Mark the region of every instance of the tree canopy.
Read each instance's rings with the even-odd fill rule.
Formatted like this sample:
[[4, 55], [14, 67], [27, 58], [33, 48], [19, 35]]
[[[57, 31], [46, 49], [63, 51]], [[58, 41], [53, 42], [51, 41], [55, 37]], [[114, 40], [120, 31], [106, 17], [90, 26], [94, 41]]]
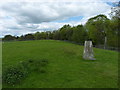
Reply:
[[107, 37], [107, 46], [118, 47], [118, 38], [120, 37], [119, 32], [118, 23], [118, 19], [113, 19], [115, 18], [110, 19], [106, 18], [108, 17], [102, 14], [101, 14], [99, 15], [98, 15], [89, 19], [88, 20], [85, 25], [81, 25], [73, 26], [73, 27], [69, 25], [70, 24], [65, 25], [59, 29], [58, 30], [42, 32], [37, 32], [32, 34], [28, 34], [17, 37], [10, 35], [6, 35], [3, 39], [4, 41], [17, 40], [35, 40], [48, 39], [61, 40], [65, 40], [81, 44], [84, 44], [84, 41], [90, 39], [92, 40], [94, 45], [104, 45], [105, 37]]

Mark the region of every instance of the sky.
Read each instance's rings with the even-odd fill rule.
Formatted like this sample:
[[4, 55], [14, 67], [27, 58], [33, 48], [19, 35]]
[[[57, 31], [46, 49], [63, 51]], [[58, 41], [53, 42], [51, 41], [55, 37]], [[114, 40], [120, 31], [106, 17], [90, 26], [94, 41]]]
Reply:
[[87, 21], [90, 18], [100, 14], [104, 14], [105, 15], [109, 18], [109, 14], [111, 10], [111, 7], [113, 7], [112, 3], [114, 2], [118, 2], [120, 0], [43, 0], [5, 0], [0, 2], [0, 37], [4, 37], [6, 35], [10, 34], [16, 36], [18, 36], [30, 33], [34, 33], [38, 31], [40, 32], [44, 31], [48, 31], [56, 30], [62, 27], [63, 25], [68, 24], [72, 26], [77, 26], [75, 25], [83, 24], [84, 25]]

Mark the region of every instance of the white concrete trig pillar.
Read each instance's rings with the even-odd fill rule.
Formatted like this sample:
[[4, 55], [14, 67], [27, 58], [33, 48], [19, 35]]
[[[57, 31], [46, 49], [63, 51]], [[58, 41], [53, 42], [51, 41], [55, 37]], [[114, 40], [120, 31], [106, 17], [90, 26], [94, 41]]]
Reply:
[[94, 56], [93, 49], [92, 41], [85, 41], [84, 47], [83, 58], [86, 60], [95, 60]]

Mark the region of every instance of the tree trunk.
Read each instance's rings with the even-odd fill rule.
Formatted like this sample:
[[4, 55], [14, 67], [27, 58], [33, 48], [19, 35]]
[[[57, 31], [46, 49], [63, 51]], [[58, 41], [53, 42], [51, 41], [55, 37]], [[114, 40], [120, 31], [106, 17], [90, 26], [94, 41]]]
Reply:
[[105, 36], [104, 48], [105, 49], [106, 49], [107, 41], [107, 37]]

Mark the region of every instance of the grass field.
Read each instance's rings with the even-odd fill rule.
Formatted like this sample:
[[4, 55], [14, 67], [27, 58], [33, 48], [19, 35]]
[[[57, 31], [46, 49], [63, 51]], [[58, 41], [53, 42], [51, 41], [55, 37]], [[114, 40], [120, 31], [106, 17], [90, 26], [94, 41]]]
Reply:
[[[96, 59], [95, 61], [83, 60], [82, 56], [83, 52], [83, 46], [78, 45], [60, 41], [48, 40], [37, 40], [35, 41], [25, 41], [7, 42], [3, 43], [2, 48], [3, 49], [2, 53], [3, 61], [2, 60], [3, 67], [3, 71], [4, 73], [4, 68], [9, 67], [9, 66], [18, 64], [22, 61], [25, 61], [30, 59], [33, 60], [47, 59], [49, 63], [48, 64], [48, 65], [44, 67], [46, 68], [46, 72], [44, 73], [32, 73], [25, 79], [19, 84], [15, 85], [14, 87], [17, 88], [117, 88], [118, 74], [118, 52], [94, 48], [95, 57]], [[5, 88], [9, 87], [13, 87], [13, 86], [3, 84], [4, 89]]]
[[0, 40], [0, 90], [2, 87], [2, 42]]

